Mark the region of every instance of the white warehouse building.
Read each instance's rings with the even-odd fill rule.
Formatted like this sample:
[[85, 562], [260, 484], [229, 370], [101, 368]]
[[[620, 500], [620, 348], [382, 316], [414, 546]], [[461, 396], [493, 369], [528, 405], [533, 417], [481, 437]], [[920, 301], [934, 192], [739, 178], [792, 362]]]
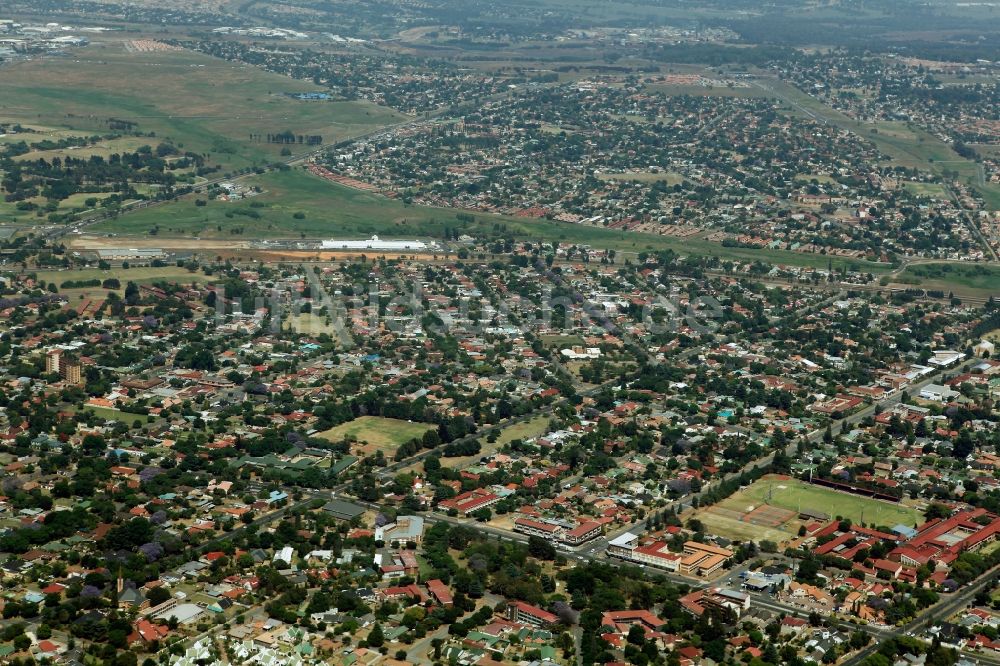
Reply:
[[375, 250], [418, 250], [427, 249], [427, 243], [417, 240], [386, 240], [380, 239], [377, 235], [373, 235], [370, 239], [364, 240], [341, 240], [337, 239], [325, 240], [321, 242], [322, 249], [334, 250], [339, 249], [343, 249], [362, 250], [366, 249]]

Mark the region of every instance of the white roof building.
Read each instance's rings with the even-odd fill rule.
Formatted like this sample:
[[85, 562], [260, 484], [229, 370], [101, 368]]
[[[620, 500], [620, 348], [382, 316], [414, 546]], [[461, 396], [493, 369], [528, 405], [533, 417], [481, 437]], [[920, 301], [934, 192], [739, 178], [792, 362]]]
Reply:
[[380, 239], [377, 235], [373, 235], [370, 239], [364, 240], [337, 239], [325, 240], [321, 242], [322, 249], [361, 249], [384, 250], [422, 250], [428, 247], [427, 243], [419, 240], [388, 240]]

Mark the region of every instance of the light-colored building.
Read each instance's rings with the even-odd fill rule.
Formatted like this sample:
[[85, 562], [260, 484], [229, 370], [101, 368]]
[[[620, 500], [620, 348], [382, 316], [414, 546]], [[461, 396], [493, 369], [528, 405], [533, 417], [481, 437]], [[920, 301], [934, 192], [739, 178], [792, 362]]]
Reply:
[[680, 571], [689, 575], [709, 576], [716, 572], [726, 564], [733, 557], [733, 552], [727, 549], [712, 545], [693, 541], [689, 541], [684, 544], [684, 556], [680, 564]]
[[398, 516], [396, 522], [375, 528], [374, 540], [384, 542], [387, 546], [402, 547], [411, 542], [417, 544], [422, 542], [424, 527], [424, 518], [417, 516]]
[[82, 365], [77, 359], [65, 359], [61, 362], [59, 371], [62, 378], [66, 383], [71, 384], [78, 385], [83, 383], [82, 376]]
[[61, 350], [52, 350], [46, 353], [45, 364], [46, 362], [46, 374], [58, 374], [60, 370], [62, 354]]
[[321, 248], [331, 250], [343, 249], [352, 250], [388, 250], [393, 251], [416, 250], [422, 250], [428, 247], [425, 242], [418, 240], [394, 240], [380, 239], [377, 235], [373, 235], [369, 240], [333, 239], [321, 241]]
[[948, 387], [937, 384], [928, 384], [920, 390], [920, 398], [931, 401], [940, 402], [945, 402], [959, 395], [959, 393]]
[[120, 248], [118, 249], [100, 249], [96, 251], [99, 259], [109, 261], [127, 260], [132, 261], [138, 261], [151, 260], [165, 257], [166, 255], [162, 249], [156, 249]]

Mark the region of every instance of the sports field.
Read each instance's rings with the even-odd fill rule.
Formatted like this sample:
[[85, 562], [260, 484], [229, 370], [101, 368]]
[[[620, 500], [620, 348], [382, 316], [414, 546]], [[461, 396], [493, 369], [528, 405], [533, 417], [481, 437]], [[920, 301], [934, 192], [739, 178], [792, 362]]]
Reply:
[[808, 510], [828, 514], [831, 520], [841, 516], [854, 522], [890, 527], [900, 524], [910, 526], [923, 523], [922, 513], [914, 508], [825, 488], [785, 476], [768, 475], [717, 504], [697, 511], [695, 516], [713, 533], [735, 539], [765, 539], [780, 542], [795, 537], [799, 527], [804, 521], [798, 518], [799, 512]]
[[426, 424], [373, 416], [361, 416], [355, 420], [345, 423], [317, 435], [330, 441], [338, 442], [346, 438], [355, 438], [361, 445], [351, 453], [366, 455], [370, 455], [380, 450], [388, 457], [402, 444], [414, 438], [419, 439], [432, 427]]

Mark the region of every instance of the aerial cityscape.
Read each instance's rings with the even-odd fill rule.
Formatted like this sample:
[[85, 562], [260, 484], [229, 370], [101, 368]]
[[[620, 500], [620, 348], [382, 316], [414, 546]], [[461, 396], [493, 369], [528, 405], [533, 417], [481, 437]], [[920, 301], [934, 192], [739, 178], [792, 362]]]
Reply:
[[90, 666], [502, 666], [1000, 666], [1000, 2], [915, 0], [1, 0], [0, 21], [0, 664]]

